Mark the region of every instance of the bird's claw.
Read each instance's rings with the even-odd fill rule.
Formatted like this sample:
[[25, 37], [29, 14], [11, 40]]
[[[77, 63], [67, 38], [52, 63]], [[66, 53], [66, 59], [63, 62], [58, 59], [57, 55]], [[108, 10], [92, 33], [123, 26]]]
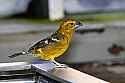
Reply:
[[69, 66], [65, 64], [58, 64], [60, 65], [55, 65], [55, 68], [67, 68]]

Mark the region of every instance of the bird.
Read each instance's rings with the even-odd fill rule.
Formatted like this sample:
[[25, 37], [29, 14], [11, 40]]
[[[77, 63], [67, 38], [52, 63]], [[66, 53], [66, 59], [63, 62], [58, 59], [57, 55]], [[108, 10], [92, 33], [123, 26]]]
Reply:
[[62, 64], [56, 61], [55, 59], [58, 57], [59, 57], [65, 53], [69, 46], [73, 36], [74, 32], [78, 30], [82, 24], [81, 22], [75, 19], [69, 18], [67, 19], [66, 19], [63, 21], [62, 22], [59, 27], [59, 29], [52, 34], [45, 38], [44, 38], [33, 45], [27, 50], [29, 51], [24, 51], [17, 53], [14, 54], [7, 57], [13, 58], [16, 57], [20, 55], [26, 55], [31, 53], [32, 54], [43, 60], [52, 61], [57, 67], [61, 67], [65, 65], [63, 64]]

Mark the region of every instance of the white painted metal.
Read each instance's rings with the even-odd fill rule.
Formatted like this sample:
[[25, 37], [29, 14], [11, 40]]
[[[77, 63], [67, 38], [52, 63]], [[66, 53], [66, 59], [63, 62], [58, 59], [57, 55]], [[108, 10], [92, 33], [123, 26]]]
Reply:
[[60, 19], [64, 17], [64, 4], [63, 6], [64, 0], [48, 0], [49, 8], [49, 19], [52, 20], [56, 20]]

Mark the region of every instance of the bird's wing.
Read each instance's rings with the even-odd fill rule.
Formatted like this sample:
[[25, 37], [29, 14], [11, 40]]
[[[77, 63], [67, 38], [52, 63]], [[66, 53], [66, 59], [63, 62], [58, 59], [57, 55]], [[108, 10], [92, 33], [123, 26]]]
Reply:
[[56, 36], [52, 36], [50, 37], [49, 37], [39, 41], [31, 47], [29, 48], [28, 52], [32, 52], [32, 50], [42, 48], [44, 48], [49, 45], [54, 44], [60, 41], [58, 37]]
[[39, 41], [31, 47], [29, 48], [28, 52], [30, 52], [31, 54], [32, 50], [41, 48], [45, 48], [46, 46], [55, 44], [55, 43], [59, 42], [64, 39], [64, 36], [60, 34], [57, 32], [54, 33], [50, 36], [44, 39]]
[[42, 48], [48, 45], [48, 38], [41, 40], [36, 43], [31, 47], [29, 48], [28, 52], [32, 52], [32, 50], [37, 49], [42, 47]]

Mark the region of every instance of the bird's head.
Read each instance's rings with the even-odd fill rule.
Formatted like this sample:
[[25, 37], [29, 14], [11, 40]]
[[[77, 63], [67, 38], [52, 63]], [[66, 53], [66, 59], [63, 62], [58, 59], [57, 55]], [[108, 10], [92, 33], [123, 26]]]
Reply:
[[60, 26], [61, 29], [65, 31], [76, 31], [78, 29], [80, 28], [78, 27], [82, 26], [82, 23], [80, 21], [73, 19], [67, 19], [65, 20], [64, 20]]

